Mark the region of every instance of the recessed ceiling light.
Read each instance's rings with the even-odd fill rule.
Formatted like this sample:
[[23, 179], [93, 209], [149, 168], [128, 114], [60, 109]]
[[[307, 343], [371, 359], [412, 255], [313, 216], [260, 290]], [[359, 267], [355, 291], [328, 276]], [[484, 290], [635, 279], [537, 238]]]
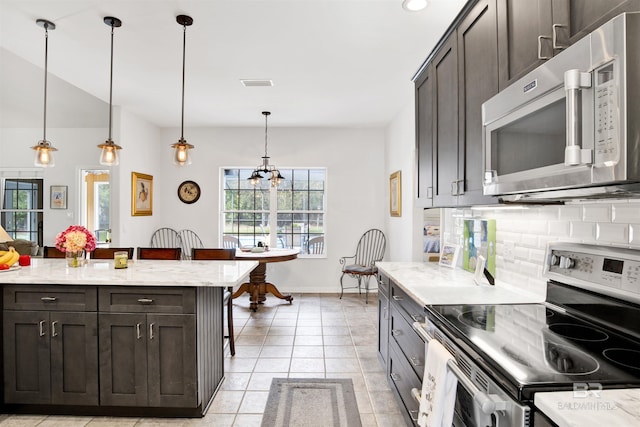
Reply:
[[423, 9], [427, 6], [427, 0], [403, 0], [402, 6], [405, 10], [410, 11], [419, 11]]
[[274, 86], [273, 81], [269, 79], [240, 79], [241, 83], [246, 87], [267, 87]]

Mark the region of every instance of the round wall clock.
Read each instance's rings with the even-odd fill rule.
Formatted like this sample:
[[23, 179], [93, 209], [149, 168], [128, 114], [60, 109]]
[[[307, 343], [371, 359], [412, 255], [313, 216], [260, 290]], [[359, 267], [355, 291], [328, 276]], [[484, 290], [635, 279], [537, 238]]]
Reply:
[[177, 193], [180, 200], [186, 204], [190, 204], [194, 203], [200, 198], [201, 192], [199, 185], [196, 182], [189, 180], [183, 182], [179, 185]]

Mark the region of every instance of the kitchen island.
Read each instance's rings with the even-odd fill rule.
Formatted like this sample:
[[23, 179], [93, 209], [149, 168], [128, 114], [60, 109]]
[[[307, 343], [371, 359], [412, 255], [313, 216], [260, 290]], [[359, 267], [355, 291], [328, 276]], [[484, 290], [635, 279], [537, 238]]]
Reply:
[[68, 268], [64, 259], [33, 259], [31, 266], [0, 273], [2, 291], [2, 412], [87, 415], [158, 416], [203, 416], [224, 377], [223, 324], [223, 292], [228, 287], [237, 288], [257, 265], [256, 261], [169, 261], [135, 260], [125, 269], [115, 269], [113, 261], [92, 260], [80, 268]]

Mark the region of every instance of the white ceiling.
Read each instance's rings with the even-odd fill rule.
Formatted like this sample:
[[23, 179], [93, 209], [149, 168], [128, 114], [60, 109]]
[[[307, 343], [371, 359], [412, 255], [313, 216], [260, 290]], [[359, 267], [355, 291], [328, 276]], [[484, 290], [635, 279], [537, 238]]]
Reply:
[[[49, 126], [104, 126], [108, 110], [110, 27], [103, 23], [103, 16], [114, 16], [122, 20], [123, 26], [115, 29], [113, 103], [161, 127], [180, 126], [182, 62], [182, 28], [174, 18], [181, 13], [191, 16], [195, 23], [187, 29], [185, 127], [220, 126], [263, 126], [262, 110], [273, 111], [268, 123], [275, 126], [385, 127], [411, 98], [413, 87], [411, 78], [464, 4], [466, 0], [432, 0], [424, 11], [411, 13], [402, 9], [400, 0], [14, 0], [0, 0], [0, 126], [11, 127], [42, 126], [44, 43], [44, 30], [34, 23], [39, 17], [53, 21], [58, 28], [49, 32], [49, 70], [54, 76], [49, 79]], [[275, 86], [246, 88], [239, 81], [244, 78], [273, 79]], [[70, 84], [84, 91], [70, 95]], [[90, 94], [103, 101], [92, 100]]]

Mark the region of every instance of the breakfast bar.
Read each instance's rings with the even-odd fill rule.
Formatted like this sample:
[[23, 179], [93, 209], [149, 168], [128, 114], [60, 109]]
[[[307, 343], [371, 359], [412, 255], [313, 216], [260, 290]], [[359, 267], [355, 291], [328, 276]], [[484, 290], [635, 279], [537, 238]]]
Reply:
[[32, 265], [0, 273], [2, 292], [2, 368], [0, 378], [4, 386], [1, 392], [2, 411], [6, 413], [188, 417], [203, 417], [224, 376], [223, 321], [223, 292], [228, 287], [237, 288], [257, 265], [257, 261], [171, 261], [137, 260], [124, 269], [114, 269], [114, 261], [92, 260], [77, 268], [69, 268], [64, 259], [32, 259]]

